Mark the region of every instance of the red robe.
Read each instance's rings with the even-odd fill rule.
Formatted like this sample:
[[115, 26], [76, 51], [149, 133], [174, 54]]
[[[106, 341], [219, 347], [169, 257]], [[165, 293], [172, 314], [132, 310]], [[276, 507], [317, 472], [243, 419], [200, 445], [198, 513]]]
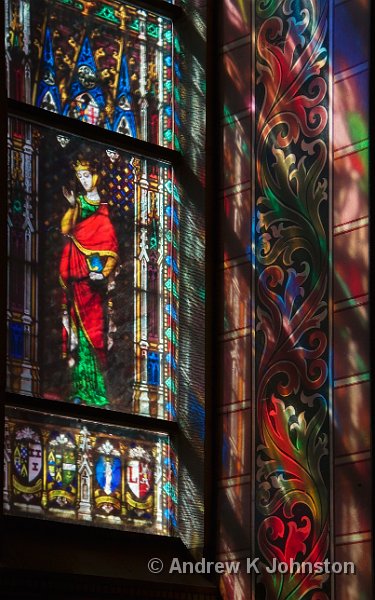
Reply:
[[[88, 341], [93, 348], [102, 366], [106, 364], [106, 338], [105, 334], [103, 296], [101, 292], [89, 278], [90, 268], [87, 260], [94, 255], [99, 255], [104, 266], [106, 258], [111, 257], [118, 259], [118, 244], [114, 228], [110, 220], [107, 205], [100, 205], [94, 214], [77, 223], [71, 231], [63, 251], [60, 264], [60, 281], [64, 291], [63, 303], [67, 305], [68, 298], [71, 303], [70, 317], [73, 321], [77, 329], [81, 327]], [[67, 355], [67, 334], [65, 329], [63, 341], [63, 353]]]

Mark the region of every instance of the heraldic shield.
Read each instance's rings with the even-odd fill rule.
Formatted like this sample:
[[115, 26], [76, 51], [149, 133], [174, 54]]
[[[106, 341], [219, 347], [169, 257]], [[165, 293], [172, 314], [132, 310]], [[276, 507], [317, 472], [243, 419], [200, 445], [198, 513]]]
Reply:
[[128, 458], [126, 468], [126, 496], [127, 514], [133, 519], [138, 519], [142, 522], [148, 522], [152, 524], [154, 504], [153, 491], [152, 462], [152, 456], [146, 449], [140, 446], [135, 446], [128, 451]]
[[39, 505], [42, 491], [42, 473], [43, 469], [41, 436], [37, 430], [30, 427], [25, 427], [15, 431], [14, 438], [13, 465], [13, 487], [15, 499], [23, 504], [34, 504]]
[[70, 511], [75, 509], [77, 492], [77, 459], [76, 446], [71, 435], [63, 433], [52, 435], [48, 444], [48, 452], [47, 456], [48, 472], [47, 483], [49, 505], [51, 509], [64, 510]]

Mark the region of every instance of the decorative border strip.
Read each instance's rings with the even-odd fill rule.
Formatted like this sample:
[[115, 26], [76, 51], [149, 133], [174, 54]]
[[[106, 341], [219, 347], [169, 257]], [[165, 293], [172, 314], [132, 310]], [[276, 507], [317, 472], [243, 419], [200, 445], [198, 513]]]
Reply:
[[364, 62], [339, 72], [334, 75], [334, 83], [337, 83], [343, 80], [346, 80], [353, 76], [360, 74], [368, 70], [369, 68], [369, 63], [370, 62], [366, 61]]
[[341, 235], [339, 234], [347, 233], [353, 230], [361, 228], [369, 225], [369, 216], [365, 216], [360, 218], [337, 225], [334, 228], [334, 236]]
[[371, 460], [371, 452], [369, 451], [364, 451], [362, 452], [358, 452], [344, 456], [336, 457], [334, 461], [335, 466], [339, 466], [354, 463], [362, 462], [366, 461]]
[[367, 542], [371, 542], [372, 538], [371, 531], [366, 532], [361, 532], [341, 535], [335, 536], [335, 545], [345, 545], [350, 544]]
[[355, 152], [359, 152], [365, 150], [369, 148], [369, 140], [368, 138], [366, 139], [349, 145], [336, 150], [335, 149], [334, 155], [334, 159], [336, 160], [346, 156]]
[[249, 327], [244, 327], [246, 328], [242, 328], [227, 332], [219, 336], [219, 341], [222, 342], [234, 340], [239, 338], [243, 338], [249, 336], [251, 333], [251, 328]]
[[334, 387], [337, 388], [368, 382], [370, 381], [370, 375], [369, 371], [364, 373], [357, 374], [344, 378], [336, 379], [334, 382]]
[[242, 37], [227, 43], [227, 44], [223, 45], [221, 49], [221, 54], [224, 54], [228, 52], [244, 46], [247, 44], [251, 43], [251, 35], [249, 34]]
[[251, 408], [251, 401], [249, 400], [244, 400], [244, 401], [231, 404], [225, 405], [219, 409], [219, 414], [222, 415], [246, 410]]
[[369, 294], [365, 294], [358, 297], [354, 297], [343, 300], [335, 303], [334, 308], [335, 313], [345, 310], [358, 307], [364, 306], [369, 303]]
[[249, 474], [243, 474], [239, 475], [227, 478], [223, 478], [218, 480], [219, 486], [218, 484], [219, 489], [228, 489], [232, 487], [248, 484], [251, 482], [251, 475]]

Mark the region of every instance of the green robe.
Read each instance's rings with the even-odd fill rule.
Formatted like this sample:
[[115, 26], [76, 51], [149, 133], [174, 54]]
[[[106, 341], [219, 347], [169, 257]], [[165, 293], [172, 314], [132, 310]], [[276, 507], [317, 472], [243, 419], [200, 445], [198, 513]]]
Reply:
[[[77, 330], [78, 345], [76, 351], [76, 358], [74, 366], [72, 368], [72, 386], [71, 399], [76, 403], [82, 403], [86, 405], [102, 407], [108, 405], [108, 401], [105, 380], [98, 361], [91, 345], [87, 339], [82, 327], [78, 325]], [[94, 214], [101, 204], [96, 205], [88, 203], [84, 197], [81, 195], [77, 197], [80, 207], [80, 220], [87, 218]]]

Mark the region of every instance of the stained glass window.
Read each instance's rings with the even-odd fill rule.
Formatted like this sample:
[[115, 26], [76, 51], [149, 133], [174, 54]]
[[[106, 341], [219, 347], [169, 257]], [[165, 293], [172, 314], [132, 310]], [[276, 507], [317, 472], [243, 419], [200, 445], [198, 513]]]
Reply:
[[[7, 378], [6, 387], [4, 513], [165, 535], [177, 535], [177, 459], [173, 448], [179, 436], [170, 421], [177, 421], [179, 385], [179, 337], [181, 196], [174, 169], [179, 156], [180, 64], [182, 53], [174, 26], [178, 1], [152, 2], [113, 0], [5, 0], [5, 38], [8, 106], [7, 287]], [[142, 417], [154, 418], [143, 431]]]
[[179, 259], [179, 221], [180, 199], [171, 164], [152, 160], [12, 117], [9, 121], [8, 274], [8, 391], [55, 400], [134, 413], [166, 419], [175, 419], [176, 413], [178, 350]]
[[6, 0], [6, 55], [8, 74], [8, 94], [11, 98], [126, 135], [179, 150], [178, 132], [179, 120], [178, 109], [180, 71], [179, 64], [180, 47], [171, 20], [135, 6], [116, 0], [104, 0], [97, 2], [78, 0]]
[[167, 435], [137, 430], [126, 427], [105, 426], [95, 423], [7, 407], [5, 431], [4, 507], [6, 514], [33, 516], [41, 519], [72, 521], [129, 530], [142, 530], [156, 534], [172, 534], [176, 526], [176, 459]]

